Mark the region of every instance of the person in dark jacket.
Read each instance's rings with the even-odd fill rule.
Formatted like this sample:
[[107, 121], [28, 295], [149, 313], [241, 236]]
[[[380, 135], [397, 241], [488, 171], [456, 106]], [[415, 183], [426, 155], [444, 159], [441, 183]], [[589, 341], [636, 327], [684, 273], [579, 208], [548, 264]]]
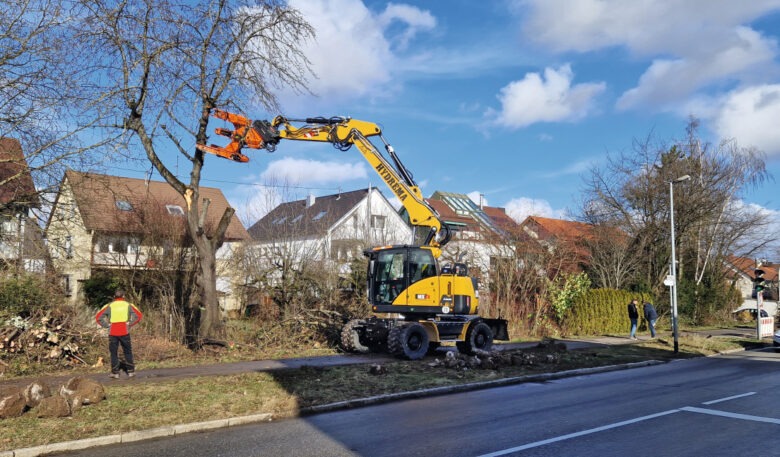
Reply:
[[109, 328], [109, 348], [111, 363], [111, 378], [118, 378], [121, 366], [118, 356], [118, 348], [121, 344], [125, 358], [125, 369], [129, 377], [135, 376], [135, 368], [129, 329], [140, 321], [143, 316], [136, 306], [124, 299], [124, 291], [118, 288], [115, 293], [115, 299], [103, 307], [96, 315], [96, 321], [104, 328]]
[[637, 326], [639, 315], [637, 307], [637, 299], [633, 299], [628, 305], [627, 308], [628, 312], [628, 316], [630, 320], [631, 325], [630, 332], [630, 339], [635, 340], [637, 339], [635, 335], [636, 334]]
[[655, 328], [655, 324], [658, 318], [658, 315], [653, 305], [649, 302], [645, 302], [643, 306], [644, 316], [648, 323], [652, 338], [655, 338], [656, 334]]

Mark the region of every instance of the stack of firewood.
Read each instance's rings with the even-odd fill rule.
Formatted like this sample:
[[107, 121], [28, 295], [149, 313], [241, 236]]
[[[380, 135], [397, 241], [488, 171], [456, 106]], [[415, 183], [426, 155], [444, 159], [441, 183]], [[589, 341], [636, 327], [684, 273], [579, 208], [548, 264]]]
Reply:
[[28, 360], [40, 363], [49, 363], [69, 365], [76, 363], [85, 363], [80, 354], [82, 343], [85, 339], [90, 339], [94, 338], [94, 332], [74, 328], [68, 315], [53, 315], [49, 312], [38, 312], [26, 318], [17, 316], [0, 322], [0, 358], [7, 359], [16, 355], [24, 355]]

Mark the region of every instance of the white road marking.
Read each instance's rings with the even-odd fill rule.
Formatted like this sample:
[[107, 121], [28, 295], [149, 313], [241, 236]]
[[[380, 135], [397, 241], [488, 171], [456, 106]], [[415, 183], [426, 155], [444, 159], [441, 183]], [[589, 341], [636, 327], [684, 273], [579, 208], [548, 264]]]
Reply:
[[694, 407], [684, 407], [679, 410], [685, 411], [718, 416], [737, 419], [777, 424], [780, 424], [780, 419], [768, 417], [755, 416], [721, 411]]
[[710, 401], [701, 403], [707, 405], [715, 404], [721, 402], [728, 401], [734, 399], [740, 398], [753, 395], [757, 393], [755, 392], [750, 392], [746, 393], [723, 398]]
[[681, 411], [676, 409], [624, 421], [595, 428], [535, 442], [511, 448], [498, 451], [480, 456], [478, 457], [496, 457], [524, 450], [549, 444], [570, 439], [603, 431], [624, 426], [651, 419], [679, 412]]
[[[686, 412], [711, 415], [729, 418], [776, 424], [780, 424], [780, 419], [774, 418], [741, 414], [689, 406], [640, 417], [599, 427], [530, 443], [482, 455], [478, 457], [497, 457], [537, 447], [608, 430], [680, 412]], [[742, 397], [753, 395], [757, 392], [750, 392], [733, 396], [702, 403], [705, 404], [712, 404]]]

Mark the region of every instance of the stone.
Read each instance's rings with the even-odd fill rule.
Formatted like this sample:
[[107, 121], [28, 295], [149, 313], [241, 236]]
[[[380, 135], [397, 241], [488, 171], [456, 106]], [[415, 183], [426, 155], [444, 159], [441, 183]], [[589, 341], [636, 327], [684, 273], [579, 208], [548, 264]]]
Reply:
[[0, 397], [0, 418], [4, 419], [21, 416], [25, 411], [27, 407], [26, 402], [21, 389], [17, 389], [13, 390], [6, 390]]
[[41, 380], [36, 380], [26, 387], [23, 392], [27, 407], [31, 409], [37, 406], [43, 399], [52, 395], [51, 390], [47, 384]]
[[376, 375], [382, 375], [387, 374], [387, 368], [384, 366], [380, 364], [372, 364], [369, 369], [369, 374]]
[[42, 399], [35, 410], [38, 418], [51, 418], [66, 417], [71, 415], [71, 409], [67, 399], [59, 395], [54, 395]]
[[88, 405], [98, 403], [106, 398], [105, 390], [102, 384], [89, 378], [79, 377], [75, 377], [68, 380], [60, 389], [60, 395], [66, 398], [70, 404]]

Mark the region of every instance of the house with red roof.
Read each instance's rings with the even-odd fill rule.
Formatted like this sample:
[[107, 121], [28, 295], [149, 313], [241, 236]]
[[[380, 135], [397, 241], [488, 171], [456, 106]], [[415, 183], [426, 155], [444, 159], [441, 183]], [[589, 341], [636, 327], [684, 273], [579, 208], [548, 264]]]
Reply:
[[40, 207], [38, 197], [33, 178], [19, 141], [11, 138], [0, 138], [0, 269], [10, 269], [41, 273], [45, 271], [47, 262], [46, 250], [43, 241], [41, 229], [32, 210]]
[[759, 267], [757, 260], [752, 258], [736, 256], [729, 256], [723, 264], [726, 271], [726, 278], [731, 281], [731, 284], [739, 290], [743, 300], [739, 307], [734, 312], [751, 309], [754, 314], [757, 307], [757, 295], [755, 289], [755, 272], [757, 268], [763, 271], [766, 288], [762, 293], [762, 309], [767, 311], [770, 316], [776, 316], [778, 311], [779, 283], [778, 272], [780, 265], [769, 262], [764, 262]]
[[[61, 276], [66, 296], [71, 304], [83, 302], [83, 283], [96, 272], [124, 271], [129, 272], [158, 271], [177, 268], [176, 258], [193, 254], [186, 241], [184, 198], [167, 183], [163, 182], [68, 170], [64, 175], [45, 230], [52, 262]], [[244, 279], [232, 265], [231, 254], [236, 247], [251, 238], [238, 218], [234, 214], [225, 233], [225, 242], [217, 255], [218, 282], [217, 287], [220, 294], [220, 304], [225, 312], [241, 307], [239, 294], [235, 292]], [[214, 230], [229, 204], [220, 189], [200, 187], [200, 197], [211, 201], [203, 225], [207, 232]]]

